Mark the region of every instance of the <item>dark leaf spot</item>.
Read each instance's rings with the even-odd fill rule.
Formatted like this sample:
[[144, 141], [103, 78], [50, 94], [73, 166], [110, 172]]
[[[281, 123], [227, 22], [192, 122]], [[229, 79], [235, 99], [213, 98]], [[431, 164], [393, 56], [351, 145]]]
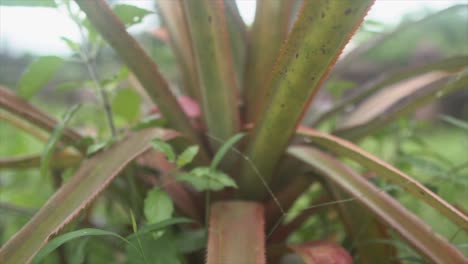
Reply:
[[350, 14], [352, 10], [350, 9], [352, 8], [347, 8], [349, 9], [346, 9], [344, 13], [346, 16]]
[[212, 17], [210, 16], [208, 16], [208, 21], [211, 25], [212, 19]]
[[325, 13], [323, 12], [321, 12], [321, 18], [323, 19], [325, 17]]
[[299, 56], [299, 53], [296, 53], [295, 56], [296, 60]]

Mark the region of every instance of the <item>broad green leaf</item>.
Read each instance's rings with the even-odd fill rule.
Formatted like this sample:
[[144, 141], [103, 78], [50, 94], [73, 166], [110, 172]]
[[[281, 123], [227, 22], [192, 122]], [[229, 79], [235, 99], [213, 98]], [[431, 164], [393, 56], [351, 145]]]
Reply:
[[462, 129], [466, 131], [468, 131], [468, 121], [462, 120], [451, 116], [445, 115], [441, 115], [441, 117], [440, 118], [447, 123], [448, 123], [454, 126]]
[[128, 88], [119, 90], [113, 99], [111, 104], [113, 113], [122, 117], [127, 121], [130, 122], [134, 121], [138, 118], [140, 114], [140, 110], [141, 98], [135, 90]]
[[115, 13], [125, 25], [127, 27], [140, 23], [143, 19], [146, 16], [153, 13], [153, 12], [148, 10], [137, 7], [132, 5], [122, 4], [117, 4], [112, 7], [112, 8]]
[[41, 160], [40, 169], [41, 174], [44, 178], [48, 176], [49, 166], [50, 161], [55, 152], [55, 148], [59, 141], [65, 128], [72, 117], [78, 109], [79, 109], [80, 105], [76, 105], [66, 111], [62, 119], [57, 125], [52, 133], [50, 138], [45, 147], [41, 156]]
[[289, 30], [292, 12], [291, 11], [293, 1], [288, 0], [284, 1], [256, 1], [256, 9], [255, 20], [252, 26], [247, 53], [247, 61], [244, 66], [245, 68], [244, 93], [247, 115], [247, 122], [252, 122], [263, 105], [260, 104], [267, 92], [271, 87], [267, 86], [266, 82], [270, 78], [275, 62], [279, 55], [281, 46], [285, 40]]
[[[168, 121], [168, 126], [184, 134], [192, 144], [203, 146], [203, 142], [192, 125], [188, 117], [184, 112], [169, 87], [169, 84], [159, 71], [157, 66], [147, 53], [131, 35], [126, 30], [122, 22], [113, 13], [109, 6], [103, 1], [76, 1], [79, 7], [84, 11], [88, 18], [95, 27], [114, 49], [129, 69], [135, 76], [160, 110], [162, 114]], [[207, 162], [209, 158], [205, 149], [201, 149], [200, 154], [200, 161]]]
[[235, 181], [228, 175], [220, 171], [214, 170], [208, 167], [197, 167], [190, 172], [182, 174], [177, 176], [177, 180], [182, 181], [189, 182], [193, 187], [199, 191], [203, 191], [207, 190], [218, 191], [223, 189], [227, 187], [237, 188]]
[[228, 151], [245, 136], [245, 133], [238, 133], [227, 140], [219, 149], [216, 153], [211, 163], [210, 167], [213, 169], [217, 169], [218, 166], [221, 161]]
[[[245, 198], [262, 199], [268, 191], [264, 188], [257, 188], [262, 183], [257, 174], [260, 173], [267, 184], [271, 182], [275, 169], [287, 146], [306, 108], [327, 77], [329, 72], [335, 63], [339, 55], [355, 31], [359, 26], [374, 0], [336, 1], [316, 0], [318, 1], [304, 1], [300, 14], [286, 40], [267, 83], [268, 91], [259, 103], [261, 109], [255, 121], [255, 125], [246, 153], [251, 162], [243, 162], [238, 182], [241, 195]], [[251, 163], [255, 164], [257, 169], [252, 168]]]
[[148, 129], [137, 132], [131, 134], [121, 141], [108, 148], [108, 149], [97, 154], [92, 158], [84, 162], [75, 174], [64, 184], [60, 188], [22, 229], [12, 238], [4, 244], [0, 251], [0, 263], [27, 263], [49, 239], [54, 234], [60, 230], [75, 217], [79, 215], [80, 211], [96, 197], [129, 162], [149, 148], [151, 140], [156, 137], [167, 140], [175, 137], [176, 133], [172, 131], [159, 129]]
[[175, 152], [170, 144], [159, 139], [156, 139], [151, 142], [152, 147], [156, 150], [163, 153], [170, 162], [175, 162], [176, 158], [176, 156]]
[[72, 240], [83, 237], [96, 236], [113, 236], [118, 238], [129, 244], [131, 243], [128, 240], [121, 236], [116, 233], [104, 230], [92, 228], [86, 228], [67, 233], [59, 236], [53, 239], [44, 246], [38, 253], [34, 258], [32, 262], [34, 264], [38, 264], [49, 254], [62, 245]]
[[304, 127], [300, 127], [297, 133], [310, 139], [315, 143], [328, 150], [347, 157], [359, 163], [368, 169], [376, 173], [380, 176], [398, 186], [412, 195], [431, 206], [459, 226], [464, 230], [468, 230], [468, 217], [453, 206], [442, 199], [427, 188], [421, 183], [380, 159], [362, 149], [350, 142], [328, 134]]
[[[228, 31], [224, 9], [224, 5], [223, 1], [219, 1], [202, 0], [200, 1], [183, 1], [185, 15], [187, 19], [191, 36], [192, 46], [197, 67], [201, 97], [199, 102], [201, 107], [206, 128], [208, 133], [213, 136], [222, 140], [226, 140], [233, 135], [239, 130], [239, 115], [237, 105], [237, 95], [238, 87], [233, 63], [232, 52], [228, 36], [225, 35]], [[215, 141], [210, 141], [211, 148], [216, 150], [217, 146]]]
[[55, 56], [44, 56], [40, 57], [31, 63], [23, 74], [18, 84], [19, 93], [22, 97], [27, 99], [33, 96], [48, 83], [48, 82], [55, 74], [58, 69], [63, 65], [64, 61], [62, 58]]
[[199, 149], [199, 146], [190, 146], [181, 153], [177, 158], [176, 163], [177, 167], [181, 168], [182, 167], [192, 162], [195, 157], [198, 153]]
[[[427, 224], [419, 219], [410, 211], [397, 202], [392, 197], [376, 187], [362, 176], [357, 174], [342, 163], [334, 158], [314, 148], [303, 146], [296, 146], [288, 148], [288, 153], [309, 165], [316, 172], [322, 175], [335, 184], [378, 217], [383, 222], [393, 229], [413, 247], [430, 260], [435, 263], [464, 263], [464, 257], [457, 249], [446, 240], [435, 234]], [[381, 175], [383, 170], [377, 170]]]
[[170, 219], [174, 211], [174, 206], [172, 201], [168, 194], [163, 190], [159, 188], [154, 188], [148, 192], [146, 197], [144, 201], [144, 214], [146, 219], [148, 223], [157, 223], [165, 220]]
[[18, 6], [37, 7], [55, 7], [57, 6], [54, 0], [0, 0], [0, 6]]
[[206, 264], [235, 263], [247, 263], [266, 264], [265, 253], [265, 234], [264, 209], [262, 204], [253, 202], [239, 201], [222, 201], [214, 204], [211, 208], [209, 227], [209, 233], [207, 253]]

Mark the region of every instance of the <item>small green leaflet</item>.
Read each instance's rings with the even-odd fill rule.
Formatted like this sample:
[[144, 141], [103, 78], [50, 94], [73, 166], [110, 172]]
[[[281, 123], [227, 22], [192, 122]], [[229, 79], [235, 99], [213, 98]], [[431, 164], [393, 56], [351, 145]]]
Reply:
[[230, 149], [239, 141], [245, 136], [245, 133], [239, 133], [233, 136], [225, 142], [217, 152], [214, 157], [211, 163], [211, 166], [209, 166], [213, 169], [216, 169], [219, 164], [229, 149]]
[[175, 152], [171, 145], [170, 145], [164, 141], [163, 141], [159, 139], [156, 139], [151, 142], [152, 147], [156, 150], [162, 152], [170, 162], [175, 162], [176, 156]]
[[60, 38], [73, 52], [78, 53], [80, 52], [80, 44], [66, 37], [62, 37], [64, 36], [60, 37]]
[[55, 56], [44, 56], [40, 57], [31, 63], [23, 74], [18, 84], [19, 94], [24, 98], [28, 99], [37, 93], [40, 89], [44, 87], [47, 83], [55, 74], [58, 69], [63, 65], [64, 61], [62, 58]]
[[50, 160], [54, 154], [55, 148], [60, 139], [61, 136], [67, 124], [77, 110], [79, 109], [80, 105], [75, 105], [66, 111], [61, 121], [57, 125], [51, 135], [47, 143], [41, 156], [40, 170], [42, 177], [47, 177], [48, 173]]
[[197, 191], [203, 191], [207, 190], [218, 191], [223, 189], [226, 187], [230, 187], [237, 188], [237, 185], [233, 179], [226, 174], [220, 171], [215, 170], [209, 167], [198, 167], [187, 173], [185, 173], [177, 176], [177, 180], [187, 182], [194, 186]]
[[187, 148], [177, 157], [176, 163], [177, 167], [181, 168], [182, 167], [192, 162], [199, 150], [199, 147], [195, 145]]
[[113, 10], [116, 15], [117, 15], [127, 28], [128, 27], [140, 23], [146, 15], [154, 13], [151, 11], [137, 7], [132, 5], [122, 4], [118, 4], [113, 6]]
[[148, 192], [146, 197], [144, 201], [144, 214], [148, 223], [157, 223], [171, 218], [174, 211], [174, 206], [172, 200], [166, 192], [159, 188], [154, 188]]
[[127, 88], [126, 89], [122, 89], [117, 92], [111, 103], [112, 111], [117, 115], [124, 118], [127, 122], [131, 122], [137, 120], [140, 114], [140, 107], [141, 99], [139, 95], [133, 89]]

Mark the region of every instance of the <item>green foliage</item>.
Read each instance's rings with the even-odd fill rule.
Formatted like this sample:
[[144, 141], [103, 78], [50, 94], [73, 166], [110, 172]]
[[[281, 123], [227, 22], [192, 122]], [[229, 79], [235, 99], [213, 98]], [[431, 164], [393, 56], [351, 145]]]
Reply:
[[64, 61], [62, 58], [55, 56], [44, 56], [40, 57], [30, 64], [25, 71], [18, 84], [19, 94], [23, 97], [27, 99], [35, 95], [38, 91], [44, 87], [47, 83], [55, 74], [58, 69], [63, 65]]
[[157, 223], [171, 218], [174, 210], [174, 206], [172, 200], [166, 192], [159, 188], [154, 188], [148, 192], [146, 197], [144, 201], [144, 214], [146, 219], [148, 223]]
[[163, 153], [170, 162], [175, 162], [176, 158], [176, 155], [174, 150], [171, 145], [164, 141], [157, 139], [156, 139], [151, 142], [152, 147], [156, 150]]
[[237, 185], [233, 179], [226, 174], [220, 171], [214, 170], [209, 167], [197, 167], [188, 173], [184, 173], [177, 176], [177, 180], [182, 181], [188, 182], [199, 191], [203, 191], [207, 190], [218, 191], [223, 189], [227, 187], [237, 188]]
[[193, 160], [199, 151], [199, 146], [190, 146], [181, 153], [177, 158], [176, 163], [177, 167], [181, 168], [188, 164], [190, 164]]
[[[85, 100], [85, 107], [70, 121], [77, 107], [69, 109], [59, 122], [19, 101], [12, 108], [10, 100], [0, 100], [0, 122], [12, 123], [0, 128], [0, 138], [7, 138], [0, 149], [0, 245], [0, 263], [25, 263], [39, 251], [33, 263], [59, 263], [63, 257], [68, 263], [143, 263], [216, 263], [229, 252], [234, 260], [261, 254], [252, 264], [264, 263], [263, 258], [279, 259], [282, 251], [276, 248], [323, 239], [340, 241], [358, 263], [369, 264], [368, 256], [405, 262], [460, 262], [467, 253], [466, 216], [459, 212], [467, 209], [463, 202], [468, 190], [466, 153], [468, 124], [465, 120], [443, 115], [437, 124], [452, 125], [451, 129], [437, 130], [435, 126], [420, 126], [423, 122], [399, 117], [416, 109], [414, 97], [408, 96], [403, 88], [396, 97], [389, 87], [401, 81], [435, 71], [446, 72], [446, 77], [466, 81], [465, 39], [458, 26], [465, 17], [462, 13], [466, 5], [454, 7], [418, 22], [403, 24], [392, 33], [383, 32], [391, 28], [375, 20], [366, 20], [353, 42], [371, 41], [344, 55], [345, 67], [336, 67], [327, 79], [336, 58], [362, 19], [372, 1], [363, 0], [353, 3], [316, 0], [313, 5], [306, 1], [258, 1], [255, 25], [250, 29], [243, 23], [234, 1], [159, 1], [162, 22], [170, 40], [164, 35], [143, 34], [135, 40], [126, 30], [154, 12], [126, 4], [116, 4], [107, 8], [107, 1], [0, 0], [0, 5], [12, 6], [29, 5], [65, 9], [83, 34], [82, 44], [65, 36], [60, 38], [74, 54], [68, 60], [54, 56], [40, 57], [27, 67], [15, 90], [28, 101], [49, 83], [59, 69], [65, 68], [49, 100], [39, 96], [33, 100], [48, 113], [60, 113], [63, 106], [78, 100]], [[337, 137], [349, 138], [350, 132], [339, 130], [341, 125], [371, 98], [382, 92], [381, 98], [364, 111], [381, 121], [395, 111], [395, 118], [358, 127], [364, 138], [358, 146]], [[316, 124], [327, 125], [330, 135], [311, 129], [310, 141], [297, 136], [308, 130], [297, 123], [307, 124], [310, 103], [320, 88], [332, 99], [332, 110], [318, 115]], [[424, 51], [427, 47], [439, 49], [442, 60], [407, 71], [393, 73], [397, 66], [411, 66], [416, 49]], [[79, 167], [54, 169], [54, 177], [48, 177], [52, 157], [68, 149], [70, 144], [77, 148]], [[51, 135], [45, 144], [34, 139], [34, 127], [21, 127], [11, 115], [49, 131]], [[185, 106], [176, 96], [191, 96], [202, 110], [200, 116], [187, 116]], [[431, 96], [417, 102], [422, 104], [437, 98], [444, 92], [441, 83], [433, 81], [426, 86]], [[85, 136], [77, 135], [80, 144], [61, 140], [68, 123]], [[37, 168], [25, 170], [14, 168], [17, 160], [27, 160], [32, 153]], [[162, 168], [149, 149], [162, 153], [172, 165], [173, 171]], [[385, 71], [377, 78], [359, 69], [369, 63]], [[117, 122], [111, 139], [104, 118]], [[94, 87], [95, 98], [90, 99], [81, 87]], [[291, 160], [285, 148], [298, 151], [299, 160]], [[304, 171], [316, 181], [311, 188], [304, 179]], [[325, 154], [333, 151], [346, 156], [344, 160]], [[388, 224], [376, 232], [367, 232], [381, 226], [373, 218]], [[65, 228], [72, 231], [47, 240]], [[406, 103], [415, 107], [400, 113]], [[244, 73], [252, 74], [259, 81], [251, 81]], [[92, 225], [107, 229], [79, 229]], [[350, 215], [343, 214], [356, 208], [362, 208]], [[431, 28], [434, 34], [428, 35], [424, 28]], [[440, 215], [450, 216], [452, 223]], [[423, 203], [432, 204], [439, 212]], [[145, 92], [153, 102], [147, 102]], [[151, 110], [157, 104], [157, 114]]]
[[128, 122], [134, 122], [139, 117], [140, 111], [141, 98], [136, 92], [135, 90], [128, 88], [124, 89], [120, 89], [116, 94], [112, 101], [112, 110], [115, 114], [124, 118]]
[[127, 27], [140, 23], [143, 19], [146, 16], [153, 13], [151, 11], [140, 8], [132, 5], [122, 4], [118, 4], [113, 6], [113, 10], [115, 13]]

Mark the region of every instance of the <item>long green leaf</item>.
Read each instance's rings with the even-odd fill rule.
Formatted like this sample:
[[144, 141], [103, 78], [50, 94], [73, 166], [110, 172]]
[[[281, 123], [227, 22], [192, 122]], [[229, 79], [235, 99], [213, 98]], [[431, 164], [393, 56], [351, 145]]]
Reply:
[[441, 72], [431, 72], [392, 85], [380, 91], [362, 102], [356, 109], [346, 116], [339, 127], [333, 133], [341, 137], [355, 140], [363, 137], [383, 127], [387, 123], [394, 120], [400, 116], [411, 112], [423, 105], [457, 90], [468, 87], [468, 73], [456, 75], [451, 78], [449, 73]]
[[[299, 146], [291, 147], [287, 152], [310, 165], [313, 170], [319, 173], [337, 185], [380, 218], [385, 223], [392, 228], [412, 246], [428, 259], [435, 263], [466, 263], [466, 257], [446, 240], [435, 234], [427, 224], [422, 221], [384, 192], [376, 187], [361, 176], [355, 173], [346, 167], [340, 162], [332, 157], [310, 147]], [[384, 170], [379, 170], [380, 173]]]
[[326, 119], [335, 114], [338, 113], [347, 107], [352, 105], [363, 99], [373, 93], [383, 88], [400, 82], [415, 77], [434, 71], [441, 71], [453, 73], [458, 72], [468, 65], [468, 56], [456, 56], [420, 66], [409, 69], [401, 70], [395, 73], [384, 73], [377, 77], [365, 83], [355, 95], [342, 98], [342, 100], [338, 102], [328, 111], [320, 115], [311, 122], [312, 126], [315, 126]]
[[[199, 1], [183, 1], [184, 9], [188, 21], [200, 85], [201, 97], [200, 103], [203, 113], [203, 117], [209, 134], [222, 140], [226, 140], [236, 133], [239, 129], [239, 116], [237, 108], [237, 86], [232, 56], [232, 52], [227, 34], [227, 28], [224, 1], [219, 1], [201, 0]], [[215, 142], [211, 142], [211, 148], [216, 149]]]
[[187, 20], [183, 13], [182, 0], [166, 1], [157, 1], [158, 8], [162, 16], [163, 22], [169, 33], [170, 39], [170, 43], [180, 69], [183, 83], [183, 87], [186, 93], [199, 101], [201, 98], [199, 84], [195, 62], [192, 48], [192, 44], [188, 27]]
[[260, 107], [260, 103], [270, 87], [266, 87], [266, 82], [270, 76], [275, 61], [278, 56], [281, 46], [287, 35], [289, 27], [291, 2], [290, 0], [280, 1], [270, 1], [256, 1], [256, 9], [255, 20], [251, 30], [245, 74], [244, 92], [246, 109], [247, 122], [252, 121], [255, 117], [255, 115]]
[[51, 236], [55, 234], [69, 222], [104, 189], [121, 170], [132, 160], [150, 147], [150, 142], [153, 138], [158, 137], [168, 140], [175, 137], [176, 133], [171, 131], [158, 129], [147, 129], [130, 134], [127, 138], [105, 150], [97, 154], [91, 159], [84, 163], [71, 179], [66, 182], [46, 203], [32, 219], [12, 238], [0, 249], [0, 263], [10, 264], [23, 263], [27, 263], [47, 241]]
[[258, 203], [239, 201], [230, 201], [226, 202], [219, 202], [213, 205], [211, 211], [209, 227], [209, 233], [206, 264], [233, 263], [241, 263], [262, 264], [266, 263], [265, 256], [265, 243], [263, 206]]
[[[83, 1], [75, 1], [86, 14], [89, 20], [116, 51], [127, 65], [133, 72], [151, 98], [158, 106], [161, 112], [167, 119], [170, 127], [184, 134], [194, 142], [203, 147], [203, 144], [195, 130], [192, 126], [187, 116], [179, 105], [175, 97], [170, 90], [169, 85], [162, 75], [159, 71], [157, 66], [135, 39], [130, 36], [124, 25], [112, 11], [105, 0], [99, 0], [91, 1], [87, 0]], [[205, 151], [201, 151], [202, 155], [206, 155]]]
[[[246, 154], [267, 182], [271, 180], [275, 167], [284, 151], [307, 105], [319, 88], [342, 50], [363, 19], [374, 0], [342, 1], [324, 1], [305, 1], [299, 16], [281, 51], [270, 80], [267, 84], [268, 92], [261, 112], [256, 120], [256, 125]], [[260, 188], [261, 184], [256, 172], [248, 163], [244, 162], [242, 166], [239, 184], [243, 196], [250, 198], [262, 198], [265, 194], [264, 188]]]
[[128, 240], [121, 236], [116, 233], [104, 230], [92, 228], [86, 228], [67, 233], [59, 236], [51, 240], [47, 245], [43, 247], [33, 259], [32, 264], [39, 264], [46, 257], [56, 249], [62, 245], [72, 240], [83, 237], [96, 236], [113, 236], [118, 238], [129, 244], [131, 243]]
[[367, 152], [350, 142], [331, 135], [307, 128], [302, 127], [298, 129], [298, 134], [306, 137], [310, 139], [315, 143], [329, 150], [338, 154], [343, 155], [357, 162], [395, 184], [422, 201], [431, 206], [459, 226], [464, 230], [468, 230], [468, 217], [453, 206], [445, 201], [423, 185], [409, 176], [378, 158]]
[[224, 0], [225, 9], [227, 26], [229, 34], [229, 39], [232, 52], [234, 67], [238, 84], [242, 83], [244, 72], [245, 74], [245, 63], [247, 52], [247, 42], [248, 38], [247, 33], [247, 28], [242, 18], [238, 9], [236, 1]]

